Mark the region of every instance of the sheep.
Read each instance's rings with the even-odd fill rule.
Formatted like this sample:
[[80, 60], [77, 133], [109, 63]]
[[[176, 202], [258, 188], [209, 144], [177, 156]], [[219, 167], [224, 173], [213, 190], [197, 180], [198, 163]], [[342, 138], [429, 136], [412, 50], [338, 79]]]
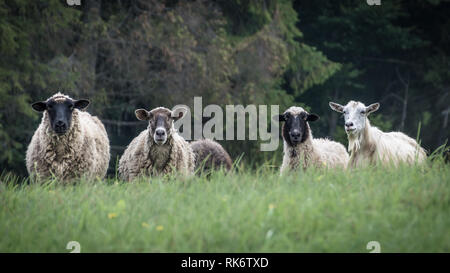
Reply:
[[392, 132], [386, 133], [375, 127], [371, 126], [368, 117], [372, 113], [378, 110], [380, 106], [379, 102], [372, 104], [366, 107], [362, 102], [351, 101], [345, 106], [332, 102], [328, 103], [331, 109], [344, 114], [345, 123], [344, 127], [348, 138], [348, 150], [350, 153], [349, 167], [365, 166], [375, 164], [379, 161], [386, 166], [391, 164], [398, 165], [399, 162], [405, 162], [409, 164], [424, 162], [426, 155], [424, 150], [415, 140], [400, 132]]
[[106, 130], [102, 123], [98, 118], [83, 111], [90, 103], [87, 99], [75, 100], [59, 92], [45, 101], [36, 102], [32, 104], [32, 108], [38, 112], [43, 112], [41, 123], [35, 132], [27, 149], [26, 154], [26, 167], [31, 178], [47, 178], [53, 175], [60, 180], [71, 180], [78, 177], [84, 176], [90, 178], [103, 178], [106, 174], [110, 157], [110, 150], [109, 141]]
[[195, 156], [195, 168], [199, 173], [207, 172], [213, 169], [218, 169], [223, 168], [227, 171], [231, 170], [232, 164], [231, 158], [224, 148], [218, 143], [209, 139], [204, 139], [191, 142], [190, 144]]
[[284, 123], [282, 128], [282, 132], [284, 151], [283, 162], [280, 171], [282, 173], [287, 170], [295, 170], [300, 166], [304, 169], [309, 167], [324, 168], [322, 167], [333, 168], [337, 167], [346, 168], [349, 159], [349, 156], [345, 148], [342, 144], [326, 139], [314, 139], [308, 122], [312, 122], [318, 120], [319, 116], [315, 114], [310, 114], [301, 107], [292, 106], [283, 113], [278, 116], [279, 121]]
[[174, 114], [178, 109], [173, 112], [165, 107], [158, 107], [150, 111], [143, 109], [137, 109], [135, 112], [137, 119], [143, 121], [148, 121], [148, 128], [140, 133], [128, 146], [119, 161], [119, 175], [123, 180], [130, 181], [139, 176], [146, 175], [154, 176], [167, 174], [177, 172], [187, 175], [193, 174], [195, 165], [194, 160], [194, 154], [190, 145], [177, 132], [174, 127], [173, 122], [179, 119], [185, 114], [180, 110], [178, 116]]

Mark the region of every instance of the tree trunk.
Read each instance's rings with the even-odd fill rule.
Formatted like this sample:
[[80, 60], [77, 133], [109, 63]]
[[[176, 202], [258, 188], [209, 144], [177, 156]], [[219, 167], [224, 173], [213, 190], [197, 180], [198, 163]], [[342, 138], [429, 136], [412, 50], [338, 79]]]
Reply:
[[[330, 137], [334, 135], [336, 129], [338, 118], [338, 113], [334, 111], [330, 111], [329, 124], [329, 130], [328, 134]], [[339, 91], [337, 88], [334, 91], [333, 100], [335, 103], [338, 99]]]
[[400, 131], [404, 131], [405, 123], [406, 118], [407, 114], [408, 96], [409, 90], [408, 86], [405, 86], [405, 94], [403, 99], [403, 103], [402, 116], [400, 126]]
[[400, 81], [403, 85], [405, 89], [404, 95], [403, 99], [401, 99], [403, 104], [402, 115], [399, 129], [401, 130], [399, 131], [404, 131], [405, 124], [407, 113], [408, 97], [410, 81], [410, 75], [408, 72], [406, 80], [401, 74], [398, 67], [396, 69], [397, 76]]

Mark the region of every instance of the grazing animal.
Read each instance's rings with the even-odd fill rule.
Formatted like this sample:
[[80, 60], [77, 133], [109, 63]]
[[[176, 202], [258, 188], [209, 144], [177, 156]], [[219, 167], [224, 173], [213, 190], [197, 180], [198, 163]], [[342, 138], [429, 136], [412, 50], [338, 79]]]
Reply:
[[293, 170], [299, 167], [305, 169], [312, 166], [317, 167], [330, 167], [328, 168], [340, 167], [345, 168], [348, 163], [349, 157], [344, 146], [342, 144], [326, 139], [314, 139], [308, 122], [312, 122], [318, 120], [319, 116], [315, 114], [310, 114], [300, 107], [292, 106], [283, 113], [279, 115], [279, 121], [284, 123], [282, 129], [282, 133], [284, 145], [284, 154], [282, 166], [280, 170], [282, 174], [285, 170]]
[[172, 122], [179, 119], [185, 114], [181, 110], [177, 116], [170, 110], [163, 107], [159, 107], [149, 111], [142, 109], [137, 109], [135, 112], [137, 119], [144, 121], [148, 121], [148, 128], [142, 132], [135, 138], [131, 142], [120, 159], [118, 171], [122, 179], [129, 181], [138, 176], [143, 175], [158, 175], [171, 173], [175, 171], [187, 175], [193, 174], [194, 168], [194, 154], [190, 146], [176, 131]]
[[52, 174], [62, 180], [68, 180], [82, 176], [103, 178], [106, 174], [110, 157], [110, 149], [108, 136], [104, 126], [98, 118], [83, 111], [89, 104], [89, 100], [75, 100], [66, 95], [62, 94], [58, 92], [45, 101], [36, 102], [32, 104], [32, 108], [36, 111], [44, 113], [40, 124], [33, 136], [26, 153], [26, 164], [29, 175], [33, 177], [38, 176], [42, 178], [50, 177]]
[[344, 114], [345, 124], [345, 128], [348, 138], [348, 151], [351, 152], [349, 165], [353, 167], [374, 164], [379, 161], [385, 165], [393, 164], [396, 165], [400, 162], [405, 162], [411, 164], [415, 162], [422, 162], [426, 159], [426, 154], [424, 150], [415, 140], [400, 132], [392, 132], [386, 133], [375, 127], [371, 126], [368, 117], [372, 113], [379, 109], [380, 104], [376, 103], [366, 106], [362, 102], [351, 101], [345, 106], [332, 102], [328, 103], [333, 110]]
[[216, 170], [222, 168], [227, 171], [231, 170], [232, 164], [231, 158], [224, 148], [218, 143], [209, 139], [203, 139], [201, 140], [194, 141], [190, 143], [190, 144], [195, 155], [195, 169], [200, 171], [198, 173], [208, 172], [214, 169]]

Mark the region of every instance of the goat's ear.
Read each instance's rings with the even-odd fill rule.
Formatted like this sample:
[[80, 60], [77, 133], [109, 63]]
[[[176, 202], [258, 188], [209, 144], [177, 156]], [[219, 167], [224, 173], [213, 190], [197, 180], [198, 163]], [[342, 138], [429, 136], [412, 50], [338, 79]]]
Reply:
[[179, 107], [175, 109], [172, 112], [171, 116], [174, 120], [175, 121], [176, 121], [183, 117], [188, 110], [184, 107]]
[[285, 114], [281, 114], [273, 116], [273, 120], [279, 120], [277, 121], [282, 122], [286, 121], [286, 117]]
[[149, 120], [150, 116], [150, 114], [147, 110], [143, 109], [137, 109], [136, 111], [135, 109], [135, 114], [138, 120], [145, 121]]
[[82, 100], [78, 100], [74, 101], [74, 107], [81, 110], [85, 109], [90, 103], [90, 101], [89, 100], [81, 99]]
[[366, 107], [366, 113], [369, 114], [378, 110], [380, 106], [380, 103], [374, 103]]
[[306, 121], [308, 121], [312, 122], [317, 120], [321, 118], [316, 114], [312, 113], [310, 115], [309, 113], [306, 119]]
[[337, 112], [342, 113], [343, 113], [344, 106], [341, 105], [337, 103], [331, 102], [329, 102], [329, 105], [331, 109]]
[[42, 101], [40, 102], [36, 102], [32, 104], [32, 108], [36, 111], [38, 112], [42, 112], [46, 110], [47, 109], [47, 105], [46, 102]]

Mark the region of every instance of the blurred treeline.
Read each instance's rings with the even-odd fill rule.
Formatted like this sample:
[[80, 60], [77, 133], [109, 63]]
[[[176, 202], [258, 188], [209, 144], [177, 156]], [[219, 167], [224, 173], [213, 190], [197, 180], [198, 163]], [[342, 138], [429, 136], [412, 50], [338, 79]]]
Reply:
[[[360, 100], [367, 104], [379, 101], [382, 109], [371, 117], [374, 124], [385, 130], [401, 130], [415, 138], [421, 123], [420, 137], [425, 148], [431, 150], [444, 143], [449, 136], [448, 128], [450, 63], [450, 2], [437, 0], [383, 1], [381, 6], [368, 6], [365, 0], [347, 0], [343, 1], [241, 0], [190, 1], [182, 0], [125, 0], [81, 1], [81, 6], [69, 6], [65, 0], [34, 1], [18, 0], [0, 0], [0, 169], [26, 174], [24, 162], [26, 148], [41, 116], [31, 110], [30, 103], [45, 99], [60, 90], [75, 98], [88, 98], [92, 101], [88, 111], [100, 117], [106, 126], [112, 145], [111, 167], [127, 145], [147, 124], [138, 122], [133, 112], [137, 108], [171, 107], [177, 104], [193, 105], [193, 96], [201, 96], [204, 104], [243, 104], [279, 104], [281, 111], [293, 104], [304, 106], [322, 118], [311, 126], [315, 137], [330, 137], [347, 145], [341, 117], [329, 109], [328, 101], [332, 100], [344, 104], [351, 99]], [[276, 152], [260, 152], [257, 141], [222, 141], [234, 159], [243, 153], [243, 162], [258, 164], [281, 157], [282, 142]]]

